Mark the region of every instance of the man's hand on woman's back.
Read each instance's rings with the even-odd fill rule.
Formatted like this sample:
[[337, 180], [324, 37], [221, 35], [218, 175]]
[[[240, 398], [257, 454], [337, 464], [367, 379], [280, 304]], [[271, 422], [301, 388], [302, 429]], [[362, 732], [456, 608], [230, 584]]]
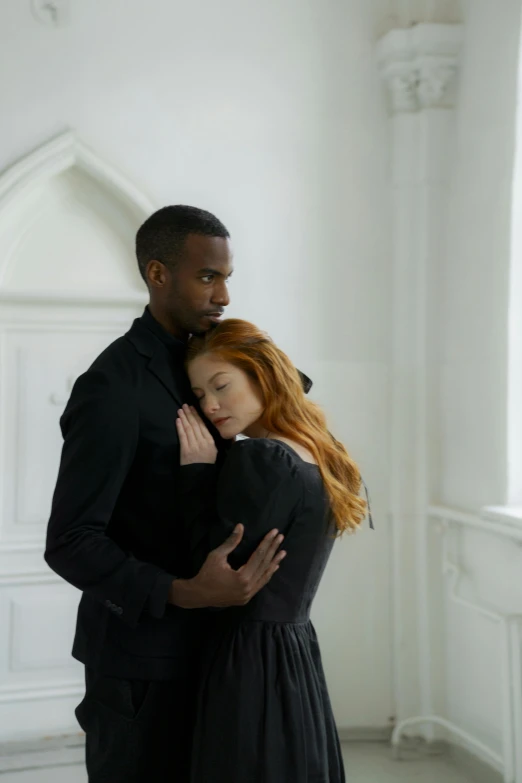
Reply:
[[228, 562], [228, 556], [240, 544], [244, 531], [243, 525], [237, 525], [232, 534], [218, 547], [210, 552], [199, 572], [194, 578], [186, 580], [178, 579], [173, 582], [169, 595], [169, 602], [183, 608], [224, 607], [245, 605], [268, 583], [287, 552], [278, 551], [284, 537], [275, 529], [268, 533], [244, 566], [235, 571]]

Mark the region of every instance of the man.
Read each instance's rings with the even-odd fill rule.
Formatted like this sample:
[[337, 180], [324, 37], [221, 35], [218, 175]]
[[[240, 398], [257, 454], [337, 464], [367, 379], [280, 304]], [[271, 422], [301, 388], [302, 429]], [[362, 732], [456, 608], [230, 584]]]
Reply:
[[284, 553], [278, 552], [282, 537], [272, 530], [242, 570], [235, 573], [226, 560], [242, 538], [242, 527], [208, 557], [198, 574], [192, 573], [174, 486], [179, 467], [179, 445], [176, 427], [177, 412], [183, 403], [195, 403], [183, 366], [186, 342], [190, 334], [204, 332], [219, 320], [229, 302], [227, 282], [233, 270], [228, 231], [216, 217], [200, 209], [180, 206], [163, 208], [150, 217], [137, 232], [136, 248], [139, 267], [150, 293], [149, 305], [127, 334], [111, 344], [76, 382], [61, 421], [64, 444], [48, 529], [45, 559], [52, 569], [83, 592], [79, 607], [73, 654], [86, 668], [86, 695], [75, 713], [86, 734], [86, 760], [90, 783], [188, 782], [192, 704], [196, 689], [194, 675], [206, 608], [244, 604], [269, 581]]

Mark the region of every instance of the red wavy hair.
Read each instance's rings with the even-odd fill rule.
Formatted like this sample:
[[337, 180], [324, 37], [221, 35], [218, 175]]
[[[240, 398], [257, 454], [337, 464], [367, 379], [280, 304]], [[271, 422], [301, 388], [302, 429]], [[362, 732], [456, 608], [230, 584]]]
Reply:
[[298, 371], [284, 352], [277, 347], [270, 337], [249, 322], [238, 319], [226, 319], [204, 335], [191, 338], [186, 359], [187, 365], [197, 357], [206, 354], [214, 354], [244, 371], [254, 383], [261, 393], [264, 409], [260, 422], [269, 431], [298, 443], [312, 454], [319, 468], [330, 503], [331, 510], [338, 532], [355, 531], [366, 515], [366, 503], [359, 495], [361, 484], [361, 476], [358, 468], [343, 445], [329, 433], [325, 416], [321, 408], [305, 396]]

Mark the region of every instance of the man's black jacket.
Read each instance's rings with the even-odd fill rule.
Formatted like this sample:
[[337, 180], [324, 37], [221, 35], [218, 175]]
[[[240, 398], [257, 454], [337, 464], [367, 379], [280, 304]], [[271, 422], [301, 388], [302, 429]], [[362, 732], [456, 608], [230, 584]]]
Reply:
[[201, 611], [180, 609], [165, 603], [173, 577], [190, 577], [190, 558], [174, 489], [179, 466], [179, 445], [176, 427], [177, 410], [184, 402], [195, 402], [183, 366], [185, 345], [167, 334], [146, 309], [127, 334], [111, 344], [76, 382], [60, 422], [64, 444], [48, 529], [45, 559], [53, 570], [84, 593], [79, 606], [73, 654], [79, 661], [108, 675], [132, 678], [159, 679], [174, 677], [197, 643]]

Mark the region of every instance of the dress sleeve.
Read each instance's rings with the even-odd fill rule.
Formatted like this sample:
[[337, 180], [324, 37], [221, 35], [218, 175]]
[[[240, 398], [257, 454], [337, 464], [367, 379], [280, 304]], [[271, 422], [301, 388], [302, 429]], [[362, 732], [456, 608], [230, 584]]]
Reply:
[[216, 517], [216, 501], [217, 479], [219, 467], [215, 464], [195, 463], [180, 467], [176, 481], [175, 488], [176, 495], [179, 499], [179, 508], [190, 550], [192, 554], [193, 569], [196, 574], [209, 551], [208, 541], [209, 534]]
[[[202, 480], [198, 487], [193, 484], [189, 491], [185, 494], [186, 522], [189, 541], [193, 555], [195, 568], [199, 568], [209, 551], [220, 545], [231, 533], [238, 523], [243, 524], [245, 529], [242, 541], [229, 558], [231, 564], [235, 569], [244, 564], [266, 534], [274, 528], [285, 534], [301, 501], [302, 485], [294, 460], [285, 448], [275, 441], [266, 439], [250, 439], [237, 442], [231, 449], [217, 478], [214, 485], [209, 471], [200, 470], [199, 476]], [[201, 512], [205, 507], [204, 496], [213, 503], [214, 509]], [[195, 469], [190, 478], [196, 478], [198, 473]]]

